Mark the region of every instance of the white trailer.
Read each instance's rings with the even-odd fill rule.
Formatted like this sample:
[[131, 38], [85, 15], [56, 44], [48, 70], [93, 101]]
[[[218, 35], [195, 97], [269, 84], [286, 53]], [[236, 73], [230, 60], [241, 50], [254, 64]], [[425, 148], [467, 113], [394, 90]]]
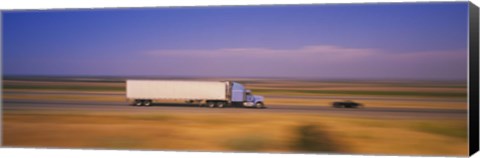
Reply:
[[126, 80], [126, 97], [133, 105], [142, 106], [149, 106], [153, 103], [160, 102], [163, 100], [182, 100], [189, 103], [197, 103], [202, 106], [205, 105], [209, 107], [242, 106], [264, 108], [263, 97], [252, 95], [250, 90], [245, 89], [244, 86], [236, 82], [226, 81], [193, 81], [171, 80]]

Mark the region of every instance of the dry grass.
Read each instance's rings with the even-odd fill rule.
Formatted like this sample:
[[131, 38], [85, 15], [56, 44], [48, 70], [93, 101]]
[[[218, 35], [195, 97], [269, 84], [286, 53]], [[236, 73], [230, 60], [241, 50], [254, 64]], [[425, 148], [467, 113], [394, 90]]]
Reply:
[[[46, 112], [24, 111], [6, 111], [4, 115], [4, 145], [9, 146], [63, 147], [72, 148], [100, 148], [133, 149], [177, 150], [200, 151], [247, 151], [270, 152], [324, 152], [370, 154], [438, 155], [451, 155], [464, 156], [467, 152], [467, 137], [461, 133], [466, 133], [466, 119], [448, 120], [435, 119], [429, 120], [400, 120], [390, 119], [378, 120], [363, 118], [324, 116], [309, 114], [298, 115], [292, 114], [269, 114], [251, 113], [239, 115], [217, 114], [170, 114], [160, 112], [156, 113], [134, 114], [115, 112], [106, 113], [54, 111]], [[298, 147], [299, 140], [310, 137], [319, 138], [318, 134], [303, 136], [298, 129], [310, 125], [318, 127], [327, 138], [320, 138], [330, 141], [323, 144], [313, 143], [319, 146], [325, 145], [332, 146], [332, 150], [303, 150]], [[446, 134], [438, 131], [451, 131]], [[428, 127], [422, 128], [427, 123]]]
[[51, 94], [45, 93], [47, 94], [43, 94], [39, 93], [41, 94], [4, 94], [4, 99], [26, 100], [30, 100], [49, 101], [54, 101], [58, 102], [67, 101], [73, 101], [92, 102], [125, 102], [126, 100], [125, 96], [123, 95], [95, 95], [73, 94]]
[[124, 83], [118, 83], [98, 82], [90, 82], [72, 81], [68, 82], [56, 81], [33, 81], [11, 80], [4, 80], [3, 83], [5, 85], [13, 85], [11, 86], [20, 85], [40, 86], [86, 86], [98, 86], [105, 87], [103, 86], [112, 87], [123, 87], [125, 86]]

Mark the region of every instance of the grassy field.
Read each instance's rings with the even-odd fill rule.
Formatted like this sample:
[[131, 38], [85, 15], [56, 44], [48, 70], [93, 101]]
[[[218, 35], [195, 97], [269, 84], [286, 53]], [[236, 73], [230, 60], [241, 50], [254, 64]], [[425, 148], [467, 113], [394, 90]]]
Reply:
[[[393, 118], [377, 119], [357, 116], [279, 113], [262, 113], [255, 110], [237, 115], [218, 113], [175, 113], [159, 111], [141, 113], [81, 111], [61, 111], [52, 109], [51, 111], [33, 110], [3, 110], [3, 145], [10, 146], [49, 147], [72, 148], [143, 149], [165, 150], [206, 151], [282, 152], [309, 153], [329, 153], [424, 155], [442, 155], [465, 156], [467, 152], [467, 117], [454, 119], [430, 118]], [[267, 106], [287, 105], [294, 106], [330, 106], [331, 102], [341, 100], [352, 100], [365, 104], [366, 108], [373, 107], [394, 107], [440, 109], [467, 109], [466, 84], [461, 82], [389, 81], [308, 81], [276, 80], [239, 80], [256, 94], [265, 96]], [[125, 102], [125, 82], [119, 81], [43, 80], [22, 80], [4, 79], [3, 99], [28, 100], [103, 102]]]
[[[279, 81], [243, 81], [245, 82], [239, 81], [259, 94], [292, 94], [331, 95], [351, 95], [374, 96], [406, 96], [429, 97], [451, 97], [466, 98], [466, 83], [458, 82], [426, 82], [412, 81], [412, 83], [396, 82], [392, 83], [376, 82], [353, 82], [337, 82], [309, 81], [302, 82], [296, 81], [283, 80]], [[121, 81], [109, 83], [99, 82], [80, 82], [42, 81], [8, 80], [4, 82], [4, 89], [48, 90], [64, 90], [87, 91], [125, 91], [125, 83]]]
[[385, 119], [381, 120], [355, 117], [344, 117], [307, 114], [298, 115], [292, 114], [269, 114], [253, 113], [238, 115], [219, 114], [157, 113], [133, 114], [116, 112], [106, 113], [67, 111], [52, 111], [48, 112], [28, 111], [5, 111], [4, 116], [4, 145], [11, 146], [78, 148], [147, 149], [177, 150], [192, 151], [231, 151], [254, 152], [346, 153], [369, 154], [436, 155], [463, 155], [467, 153], [466, 119], [442, 119], [422, 120], [400, 119]]

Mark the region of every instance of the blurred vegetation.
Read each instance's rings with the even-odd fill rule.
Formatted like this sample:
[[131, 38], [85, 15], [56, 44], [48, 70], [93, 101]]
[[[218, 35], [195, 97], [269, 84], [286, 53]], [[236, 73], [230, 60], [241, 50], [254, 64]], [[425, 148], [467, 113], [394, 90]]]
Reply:
[[237, 151], [262, 151], [266, 146], [268, 142], [268, 140], [263, 136], [256, 134], [248, 134], [250, 135], [245, 135], [237, 137], [232, 138], [226, 141], [225, 145], [230, 149]]
[[[384, 81], [358, 82], [328, 82], [314, 81], [289, 84], [275, 82], [269, 85], [262, 85], [265, 83], [270, 83], [265, 81], [250, 80], [240, 81], [257, 94], [278, 94], [293, 93], [301, 95], [305, 95], [310, 94], [319, 95], [323, 94], [328, 95], [356, 95], [379, 96], [397, 96], [434, 97], [465, 98], [467, 97], [466, 91], [417, 91], [413, 90], [407, 91], [399, 91], [392, 88], [392, 90], [340, 90], [308, 89], [301, 89], [304, 88], [313, 86], [305, 83], [314, 83], [315, 87], [320, 88], [324, 88], [329, 87], [333, 88], [338, 87], [391, 87], [405, 87], [428, 88], [457, 88], [462, 89], [466, 88], [466, 84], [459, 82], [406, 82], [395, 81], [388, 82]], [[5, 81], [4, 82], [4, 89], [21, 90], [61, 90], [84, 91], [116, 91], [121, 92], [125, 91], [124, 81], [118, 79], [86, 80], [67, 80], [74, 83], [71, 84], [61, 84], [64, 83], [69, 83], [60, 78], [43, 78], [31, 79], [32, 84], [26, 83], [15, 83], [15, 81], [21, 81], [26, 82], [28, 78], [23, 78]], [[115, 83], [108, 85], [88, 85], [88, 83]], [[40, 84], [34, 82], [35, 81], [48, 82]], [[296, 89], [288, 89], [288, 87], [294, 88]]]
[[322, 128], [316, 125], [306, 124], [308, 125], [303, 125], [297, 128], [296, 133], [298, 134], [298, 138], [293, 144], [295, 149], [300, 151], [309, 152], [335, 152], [339, 151], [339, 150], [337, 145], [331, 137], [328, 132], [327, 132]]
[[4, 85], [3, 88], [6, 89], [16, 89], [45, 90], [69, 90], [88, 91], [125, 91], [125, 87], [109, 86], [94, 86], [74, 85]]
[[130, 119], [139, 120], [156, 121], [163, 121], [172, 120], [176, 118], [174, 117], [169, 115], [159, 114], [153, 114], [149, 115], [132, 115], [127, 117]]
[[[457, 92], [430, 92], [408, 91], [356, 91], [334, 90], [299, 90], [277, 89], [253, 89], [253, 91], [258, 94], [267, 93], [293, 93], [316, 94], [326, 94], [349, 95], [363, 95], [386, 96], [412, 96], [435, 97], [466, 97], [467, 93]], [[4, 89], [19, 89], [42, 90], [65, 90], [88, 91], [125, 91], [125, 86], [95, 86], [73, 85], [10, 85], [6, 84], [8, 85], [4, 85]]]
[[437, 124], [422, 122], [423, 123], [418, 123], [412, 126], [412, 129], [422, 132], [430, 133], [435, 134], [452, 137], [467, 139], [468, 135], [467, 130], [468, 132], [467, 126], [466, 124], [462, 125], [442, 124]]
[[270, 89], [255, 89], [251, 90], [258, 94], [265, 93], [300, 93], [321, 94], [329, 94], [350, 95], [364, 95], [385, 96], [412, 96], [433, 97], [462, 97], [462, 98], [467, 96], [466, 92], [431, 92], [409, 91], [356, 91], [334, 90], [280, 90], [274, 89], [276, 90]]
[[134, 138], [126, 136], [109, 136], [105, 137], [101, 137], [96, 139], [96, 144], [92, 145], [94, 147], [103, 148], [122, 149], [133, 149], [137, 147], [142, 145], [143, 140], [139, 140], [138, 138]]
[[[123, 112], [103, 111], [94, 112], [88, 111], [15, 111], [5, 110], [4, 115], [4, 145], [23, 147], [28, 146], [82, 148], [136, 149], [175, 150], [235, 151], [244, 152], [285, 152], [308, 153], [342, 153], [383, 154], [388, 153], [410, 155], [414, 154], [425, 155], [449, 155], [464, 156], [467, 151], [466, 145], [468, 145], [466, 134], [467, 128], [466, 118], [444, 120], [438, 119], [411, 118], [403, 119], [385, 117], [375, 118], [366, 118], [350, 116], [328, 116], [313, 114], [292, 114], [280, 113], [276, 114], [244, 113], [235, 116], [230, 113], [220, 114], [205, 113], [199, 114], [188, 112], [172, 113], [168, 111], [151, 113], [147, 111], [141, 112], [121, 111]], [[222, 122], [210, 122], [214, 120], [230, 120]], [[312, 123], [301, 123], [307, 120]]]

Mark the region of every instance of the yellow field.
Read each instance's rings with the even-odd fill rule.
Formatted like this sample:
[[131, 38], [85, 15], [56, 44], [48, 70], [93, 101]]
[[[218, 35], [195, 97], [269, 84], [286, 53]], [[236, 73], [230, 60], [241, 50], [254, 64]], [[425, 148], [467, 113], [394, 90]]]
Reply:
[[[133, 149], [177, 150], [192, 151], [236, 151], [267, 152], [321, 152], [371, 154], [437, 155], [463, 155], [467, 154], [466, 119], [450, 119], [416, 120], [388, 119], [378, 120], [374, 119], [331, 116], [323, 116], [311, 114], [270, 114], [252, 113], [239, 115], [215, 114], [196, 114], [178, 113], [174, 114], [160, 113], [136, 114], [122, 113], [68, 112], [62, 111], [40, 112], [26, 111], [22, 112], [6, 111], [4, 115], [4, 145], [11, 146], [52, 147], [73, 148], [100, 148]], [[309, 131], [301, 131], [302, 127], [307, 130], [309, 126], [314, 127]], [[312, 148], [301, 146], [305, 143]]]

